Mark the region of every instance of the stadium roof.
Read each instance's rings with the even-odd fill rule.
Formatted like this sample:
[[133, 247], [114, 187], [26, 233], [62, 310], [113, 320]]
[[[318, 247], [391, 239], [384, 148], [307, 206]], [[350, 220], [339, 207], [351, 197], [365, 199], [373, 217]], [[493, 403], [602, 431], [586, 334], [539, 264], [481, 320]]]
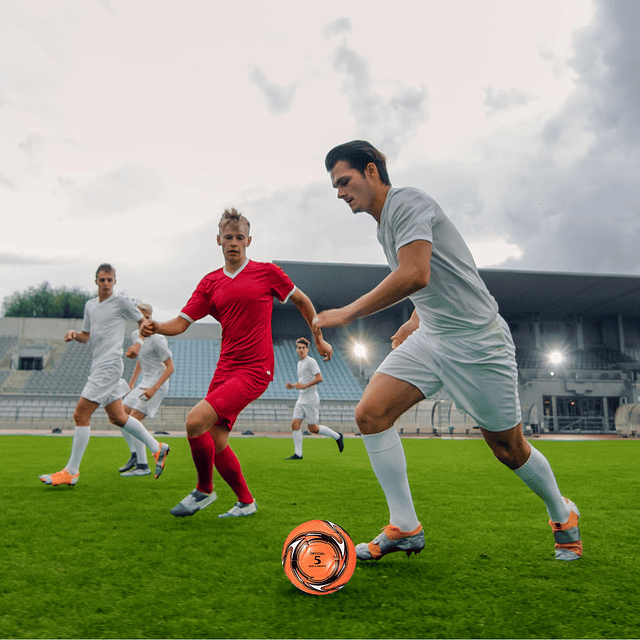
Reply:
[[[479, 269], [480, 274], [499, 306], [503, 316], [516, 317], [539, 313], [545, 316], [566, 317], [573, 315], [605, 316], [609, 315], [640, 316], [640, 276], [527, 271], [492, 269]], [[376, 265], [275, 261], [312, 300], [319, 309], [339, 307], [349, 303], [373, 288], [390, 272], [386, 265]]]

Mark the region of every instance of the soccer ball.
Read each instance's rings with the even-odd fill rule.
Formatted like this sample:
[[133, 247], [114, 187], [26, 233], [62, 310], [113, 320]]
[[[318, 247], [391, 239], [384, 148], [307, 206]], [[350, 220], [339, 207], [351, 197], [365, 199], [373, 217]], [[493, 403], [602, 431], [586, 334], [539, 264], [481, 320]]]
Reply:
[[316, 595], [323, 595], [337, 592], [348, 582], [354, 571], [356, 563], [355, 545], [345, 530], [336, 524], [326, 520], [311, 520], [300, 525], [291, 531], [284, 544], [282, 555], [282, 563], [286, 575], [297, 588], [306, 593]]

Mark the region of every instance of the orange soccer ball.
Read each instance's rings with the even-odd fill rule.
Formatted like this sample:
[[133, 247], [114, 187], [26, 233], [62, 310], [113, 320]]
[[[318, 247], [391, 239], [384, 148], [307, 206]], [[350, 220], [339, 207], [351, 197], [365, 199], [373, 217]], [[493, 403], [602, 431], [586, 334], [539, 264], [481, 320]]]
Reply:
[[348, 582], [354, 571], [356, 563], [355, 545], [345, 530], [336, 524], [326, 520], [311, 520], [296, 527], [289, 535], [284, 544], [282, 555], [282, 562], [285, 573], [291, 582], [303, 592], [315, 595], [323, 595], [337, 592]]

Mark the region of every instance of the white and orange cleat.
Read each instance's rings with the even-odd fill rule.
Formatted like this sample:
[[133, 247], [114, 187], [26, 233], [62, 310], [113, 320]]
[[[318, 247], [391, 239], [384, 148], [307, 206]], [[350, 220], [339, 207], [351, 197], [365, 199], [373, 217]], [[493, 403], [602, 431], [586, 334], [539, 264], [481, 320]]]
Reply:
[[579, 527], [578, 525], [580, 513], [576, 505], [571, 500], [564, 498], [571, 511], [568, 520], [564, 523], [548, 521], [553, 531], [555, 539], [555, 558], [564, 561], [573, 561], [581, 558], [583, 550]]
[[163, 471], [170, 448], [168, 444], [163, 443], [159, 443], [160, 445], [158, 452], [154, 453], [153, 456], [156, 463], [154, 478], [158, 479]]
[[71, 475], [66, 468], [58, 472], [51, 474], [45, 474], [38, 477], [45, 484], [54, 486], [67, 485], [72, 486], [76, 484], [79, 478], [79, 473]]
[[356, 554], [358, 559], [363, 560], [378, 560], [389, 553], [400, 551], [405, 551], [409, 557], [412, 553], [419, 554], [425, 546], [425, 541], [423, 529], [420, 523], [416, 529], [409, 532], [405, 532], [390, 524], [382, 529], [382, 533], [369, 543], [361, 543], [356, 546]]

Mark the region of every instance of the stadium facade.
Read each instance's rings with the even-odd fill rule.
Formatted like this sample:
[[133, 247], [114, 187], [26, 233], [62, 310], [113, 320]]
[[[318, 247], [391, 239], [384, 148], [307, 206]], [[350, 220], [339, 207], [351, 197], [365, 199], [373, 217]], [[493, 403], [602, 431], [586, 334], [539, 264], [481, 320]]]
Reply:
[[[483, 269], [479, 271], [510, 327], [516, 344], [524, 428], [534, 433], [636, 433], [629, 417], [640, 413], [632, 410], [640, 401], [640, 277], [630, 276]], [[79, 328], [81, 321], [10, 318], [0, 318], [0, 423], [4, 427], [28, 422], [42, 428], [71, 419], [74, 405], [89, 370], [90, 347], [76, 343], [64, 343], [61, 338], [69, 328]], [[390, 337], [414, 309], [407, 299], [389, 309], [358, 321], [349, 327], [324, 331], [336, 349], [336, 358], [327, 364], [318, 358], [325, 381], [319, 388], [322, 402], [321, 421], [347, 431], [357, 431], [352, 414], [366, 381], [390, 350]], [[293, 305], [274, 302], [273, 329], [276, 360], [275, 379], [263, 397], [240, 415], [239, 428], [288, 431], [296, 392], [285, 389], [284, 382], [295, 379], [297, 359], [293, 343], [301, 335], [309, 336], [309, 330]], [[219, 353], [220, 327], [216, 324], [196, 323], [183, 335], [170, 339], [176, 370], [159, 424], [180, 428], [188, 409], [204, 394]], [[319, 310], [343, 306], [373, 288], [390, 272], [387, 266], [275, 261], [312, 300]], [[475, 423], [456, 408], [444, 391], [402, 416], [398, 426], [406, 433], [474, 433]], [[134, 363], [125, 359], [125, 378], [131, 375]], [[355, 345], [367, 348], [356, 353]]]

